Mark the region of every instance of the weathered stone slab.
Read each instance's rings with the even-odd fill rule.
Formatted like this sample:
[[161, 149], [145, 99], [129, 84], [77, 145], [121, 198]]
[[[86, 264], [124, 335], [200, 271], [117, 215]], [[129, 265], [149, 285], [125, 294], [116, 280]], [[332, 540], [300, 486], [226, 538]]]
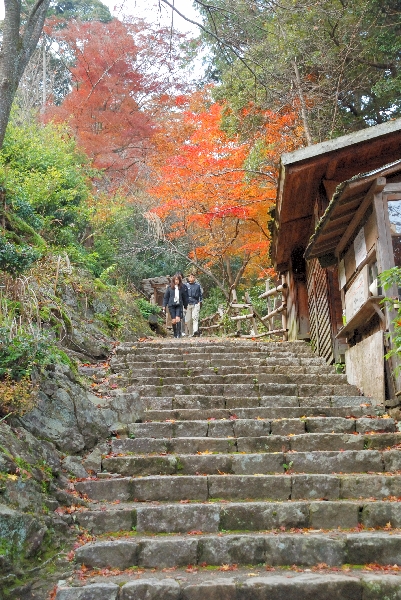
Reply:
[[361, 586], [359, 580], [352, 577], [348, 577], [344, 575], [324, 573], [324, 575], [306, 574], [286, 575], [274, 575], [270, 577], [255, 577], [243, 582], [237, 589], [237, 600], [357, 600], [361, 600]]
[[359, 474], [351, 476], [341, 476], [341, 480], [340, 497], [344, 499], [349, 498], [368, 498], [372, 497], [378, 499], [386, 498], [392, 496], [401, 497], [401, 476], [397, 475], [392, 476]]
[[232, 472], [235, 474], [245, 474], [249, 475], [256, 474], [283, 473], [285, 468], [283, 466], [285, 462], [283, 453], [272, 453], [270, 454], [256, 454], [232, 455]]
[[169, 445], [169, 451], [176, 453], [194, 453], [207, 451], [212, 452], [228, 453], [236, 450], [235, 445], [235, 439], [217, 438], [208, 437], [202, 438], [195, 437], [193, 438], [186, 437], [182, 438], [172, 438]]
[[232, 459], [231, 455], [220, 454], [221, 455], [183, 455], [177, 458], [177, 472], [184, 475], [195, 474], [211, 474], [228, 473], [232, 473]]
[[177, 501], [183, 499], [197, 500], [202, 501], [207, 500], [208, 496], [208, 482], [206, 477], [192, 476], [169, 477], [157, 476], [150, 476], [134, 480], [132, 497], [140, 501]]
[[331, 407], [331, 396], [325, 396], [321, 395], [317, 397], [313, 396], [311, 397], [307, 396], [303, 397], [299, 397], [299, 406], [304, 409], [309, 408], [314, 408], [320, 412], [324, 407], [325, 411], [329, 407]]
[[[195, 390], [190, 389], [195, 395], [183, 395], [185, 394], [177, 395], [173, 398], [172, 408], [177, 409], [207, 409], [205, 408], [212, 409], [216, 408], [225, 409], [225, 401], [223, 395], [223, 386], [220, 386], [221, 389], [215, 393], [212, 390], [210, 396], [206, 396], [196, 395]], [[204, 388], [201, 391], [205, 392]]]
[[75, 557], [77, 564], [84, 564], [88, 567], [109, 567], [123, 570], [138, 564], [138, 559], [139, 543], [134, 540], [115, 540], [111, 541], [97, 542], [91, 544], [87, 544], [78, 548], [75, 553]]
[[182, 538], [178, 540], [173, 538], [154, 538], [141, 541], [141, 548], [138, 561], [139, 565], [146, 568], [156, 568], [158, 569], [184, 566], [196, 564], [198, 543], [197, 539]]
[[389, 525], [394, 528], [401, 528], [401, 505], [397, 502], [369, 502], [364, 505], [361, 516], [361, 521], [365, 527], [370, 528], [385, 527]]
[[75, 488], [77, 491], [87, 495], [90, 499], [94, 500], [113, 501], [117, 500], [124, 501], [132, 500], [134, 496], [133, 497], [134, 481], [130, 478], [116, 478], [111, 481], [107, 479], [99, 480], [90, 480], [75, 483]]
[[263, 536], [239, 535], [234, 535], [226, 536], [204, 536], [199, 540], [198, 557], [199, 565], [203, 562], [209, 565], [234, 564], [259, 564], [265, 562], [265, 541]]
[[241, 397], [243, 398], [237, 397], [227, 397], [225, 401], [225, 408], [236, 411], [237, 408], [255, 408], [259, 406], [259, 397], [256, 395], [252, 397], [248, 396]]
[[143, 473], [152, 474], [174, 474], [176, 471], [176, 458], [172, 456], [128, 456], [126, 457], [117, 457], [105, 458], [103, 461], [103, 468], [110, 472], [119, 473], [123, 475], [142, 475]]
[[291, 477], [268, 475], [263, 476], [243, 475], [230, 475], [222, 477], [221, 475], [214, 476], [212, 475], [208, 477], [209, 493], [210, 498], [235, 499], [255, 499], [260, 498], [272, 500], [289, 500], [291, 493]]
[[391, 535], [387, 533], [377, 532], [363, 532], [356, 534], [348, 534], [346, 545], [346, 563], [361, 565], [372, 563], [376, 563], [382, 565], [401, 565], [401, 534], [395, 534]]
[[173, 437], [173, 424], [164, 422], [162, 423], [154, 422], [149, 423], [133, 423], [129, 425], [128, 429], [129, 435], [133, 438], [169, 438]]
[[322, 385], [313, 383], [307, 383], [303, 384], [299, 384], [297, 387], [297, 392], [300, 397], [314, 397], [316, 398], [321, 396], [325, 397], [334, 395], [334, 388], [337, 387], [330, 384], [326, 385]]
[[384, 451], [382, 454], [384, 463], [384, 470], [387, 472], [395, 472], [401, 470], [401, 452], [398, 450], [392, 450], [388, 451]]
[[336, 407], [347, 407], [345, 406], [352, 407], [359, 407], [362, 405], [371, 405], [371, 399], [361, 396], [357, 394], [353, 395], [347, 394], [338, 394], [340, 395], [333, 394], [331, 398], [331, 406]]
[[302, 435], [298, 435], [291, 437], [290, 444], [291, 449], [300, 452], [326, 451], [345, 450], [363, 450], [364, 446], [364, 440], [363, 436], [358, 436], [353, 434], [311, 433]]
[[257, 452], [266, 452], [270, 453], [275, 452], [284, 452], [289, 450], [290, 446], [289, 439], [285, 437], [269, 435], [271, 436], [257, 437], [237, 438], [237, 448], [238, 452], [244, 452], [248, 453]]
[[80, 588], [76, 587], [58, 587], [56, 595], [56, 600], [116, 600], [119, 592], [119, 586], [113, 583], [96, 583], [94, 584], [90, 584]]
[[343, 502], [321, 501], [319, 502], [310, 502], [310, 527], [317, 529], [336, 529], [339, 527], [346, 529], [357, 527], [359, 522], [359, 503]]
[[380, 574], [369, 574], [362, 577], [361, 582], [363, 590], [363, 600], [401, 600], [401, 575], [384, 576]]
[[305, 433], [305, 424], [303, 420], [297, 419], [279, 419], [271, 421], [271, 431], [272, 435], [276, 435], [280, 436], [292, 434], [292, 435]]
[[343, 452], [310, 452], [290, 454], [286, 456], [287, 464], [292, 463], [291, 467], [293, 471], [305, 473], [348, 473], [373, 471], [378, 472], [383, 470], [380, 452], [376, 451], [354, 451], [346, 450]]
[[172, 579], [157, 580], [157, 579], [143, 579], [126, 583], [121, 589], [119, 600], [178, 600], [180, 597], [180, 586], [178, 582]]
[[370, 449], [384, 450], [397, 445], [401, 444], [401, 432], [395, 433], [380, 433], [378, 436], [376, 433], [370, 434], [361, 434], [364, 438], [365, 448]]
[[234, 425], [233, 421], [227, 420], [217, 420], [215, 421], [210, 421], [208, 424], [208, 436], [213, 438], [222, 437], [235, 437], [234, 430]]
[[167, 451], [169, 440], [161, 438], [162, 439], [148, 438], [141, 437], [136, 439], [114, 439], [112, 442], [112, 452], [117, 454], [124, 453], [146, 454], [149, 453], [162, 453]]
[[284, 565], [298, 565], [311, 566], [321, 563], [325, 563], [330, 566], [337, 566], [343, 564], [344, 560], [345, 543], [344, 539], [339, 538], [335, 539], [328, 536], [316, 535], [284, 535], [274, 536], [266, 536], [265, 540], [266, 546], [266, 563], [273, 566]]
[[340, 480], [337, 476], [314, 474], [308, 475], [295, 475], [291, 476], [292, 484], [291, 500], [304, 499], [338, 500], [340, 496]]
[[305, 419], [306, 431], [309, 433], [353, 433], [355, 430], [355, 419], [349, 419], [338, 417], [324, 417], [320, 418], [315, 417]]
[[136, 510], [132, 509], [115, 509], [117, 510], [97, 511], [93, 511], [75, 512], [75, 518], [79, 525], [96, 535], [108, 532], [131, 531], [136, 524]]
[[[276, 395], [273, 390], [271, 390], [272, 394], [266, 395], [261, 395], [260, 400], [260, 406], [273, 407], [271, 408], [282, 407], [291, 407], [298, 408], [299, 406], [298, 397], [295, 395], [291, 396], [281, 395]], [[278, 414], [281, 416], [281, 410]], [[293, 390], [289, 390], [290, 392]]]
[[266, 396], [298, 396], [298, 389], [296, 384], [284, 383], [263, 383], [259, 385], [259, 394], [261, 397]]
[[204, 581], [200, 583], [189, 584], [187, 583], [182, 584], [182, 600], [237, 600], [236, 589], [236, 584], [234, 579], [219, 579], [217, 576], [210, 581]]
[[[185, 422], [178, 422], [174, 423], [174, 433], [175, 437], [206, 437], [208, 433], [209, 424], [207, 420], [209, 413], [208, 411], [205, 415], [205, 420], [185, 420]], [[220, 437], [218, 434], [212, 437]], [[203, 418], [203, 416], [196, 414], [201, 418]], [[180, 419], [181, 417], [179, 414], [178, 416]], [[219, 419], [219, 416], [215, 417]]]
[[178, 532], [185, 533], [192, 530], [198, 530], [206, 532], [215, 532], [219, 530], [220, 512], [219, 506], [214, 505], [192, 504], [171, 504], [173, 505], [150, 506], [146, 506], [138, 508], [137, 513], [137, 532], [144, 532], [171, 533]]
[[173, 398], [164, 396], [150, 396], [144, 399], [147, 410], [173, 410]]
[[359, 418], [356, 422], [356, 431], [360, 433], [366, 433], [372, 431], [388, 432], [388, 433], [396, 431], [396, 425], [394, 420], [390, 418]]
[[220, 519], [220, 529], [229, 530], [242, 530], [257, 531], [283, 527], [287, 529], [294, 528], [304, 528], [309, 526], [309, 508], [307, 503], [300, 502], [284, 503], [276, 503], [272, 502], [266, 503], [246, 502], [248, 503], [232, 503], [221, 508]]
[[270, 434], [270, 421], [266, 420], [248, 419], [237, 419], [233, 421], [233, 428], [235, 437], [249, 437], [266, 436]]

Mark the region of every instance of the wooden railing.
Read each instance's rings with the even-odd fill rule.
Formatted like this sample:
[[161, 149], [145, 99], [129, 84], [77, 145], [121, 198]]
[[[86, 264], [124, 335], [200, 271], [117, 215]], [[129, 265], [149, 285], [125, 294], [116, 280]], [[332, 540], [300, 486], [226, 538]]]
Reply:
[[[283, 341], [288, 339], [287, 318], [287, 301], [288, 287], [284, 275], [280, 284], [272, 288], [270, 279], [266, 280], [266, 291], [259, 296], [260, 299], [266, 298], [267, 302], [267, 315], [261, 316], [253, 305], [250, 294], [247, 290], [244, 295], [244, 302], [238, 302], [235, 288], [231, 293], [231, 300], [225, 308], [221, 307], [218, 312], [201, 320], [200, 324], [202, 332], [209, 333], [218, 333], [223, 328], [227, 318], [232, 322], [236, 324], [236, 332], [227, 334], [230, 336], [249, 338], [259, 338], [269, 336], [282, 336]], [[247, 334], [242, 333], [242, 323], [250, 322], [250, 330]], [[281, 327], [276, 327], [275, 320], [281, 315]], [[268, 327], [265, 331], [259, 331], [259, 326]], [[239, 312], [244, 310], [249, 310], [246, 314]]]

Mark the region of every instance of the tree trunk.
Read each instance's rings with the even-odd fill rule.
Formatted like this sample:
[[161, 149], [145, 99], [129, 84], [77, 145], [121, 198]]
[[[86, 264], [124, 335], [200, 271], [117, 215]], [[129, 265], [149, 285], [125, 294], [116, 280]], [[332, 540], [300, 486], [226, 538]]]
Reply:
[[304, 127], [306, 141], [308, 146], [313, 145], [312, 137], [310, 131], [305, 100], [302, 88], [302, 84], [297, 63], [295, 59], [292, 64], [294, 69], [295, 78], [294, 82], [296, 87], [301, 107], [301, 114]]
[[12, 105], [18, 85], [26, 67], [38, 43], [43, 27], [50, 0], [36, 0], [26, 21], [21, 29], [21, 12], [22, 4], [21, 0], [4, 0], [5, 10], [5, 15], [3, 23], [3, 36], [0, 54], [0, 148], [2, 147]]

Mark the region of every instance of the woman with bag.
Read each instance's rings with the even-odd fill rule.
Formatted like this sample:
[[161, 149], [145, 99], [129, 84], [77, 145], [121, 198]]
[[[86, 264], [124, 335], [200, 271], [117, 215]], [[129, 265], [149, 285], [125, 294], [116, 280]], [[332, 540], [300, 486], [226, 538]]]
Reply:
[[188, 292], [186, 286], [183, 284], [181, 275], [177, 273], [172, 279], [170, 285], [166, 290], [163, 301], [163, 312], [168, 308], [171, 316], [174, 335], [175, 339], [182, 337], [181, 324], [181, 320], [183, 317], [183, 309], [188, 307]]

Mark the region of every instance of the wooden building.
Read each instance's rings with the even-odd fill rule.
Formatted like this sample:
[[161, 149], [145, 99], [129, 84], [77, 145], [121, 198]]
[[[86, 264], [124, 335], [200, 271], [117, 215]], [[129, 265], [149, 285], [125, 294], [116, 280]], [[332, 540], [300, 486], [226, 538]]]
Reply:
[[[355, 384], [367, 395], [371, 395], [379, 401], [395, 397], [401, 385], [392, 374], [395, 367], [384, 362], [385, 346], [392, 342], [386, 334], [391, 328], [394, 311], [385, 308], [381, 302], [383, 295], [377, 284], [377, 275], [395, 265], [401, 266], [401, 118], [362, 131], [308, 147], [282, 156], [272, 243], [272, 258], [278, 272], [285, 275], [288, 286], [287, 304], [289, 339], [310, 339], [314, 349], [330, 363], [346, 361], [348, 381]], [[398, 290], [391, 290], [391, 295], [398, 296]]]

